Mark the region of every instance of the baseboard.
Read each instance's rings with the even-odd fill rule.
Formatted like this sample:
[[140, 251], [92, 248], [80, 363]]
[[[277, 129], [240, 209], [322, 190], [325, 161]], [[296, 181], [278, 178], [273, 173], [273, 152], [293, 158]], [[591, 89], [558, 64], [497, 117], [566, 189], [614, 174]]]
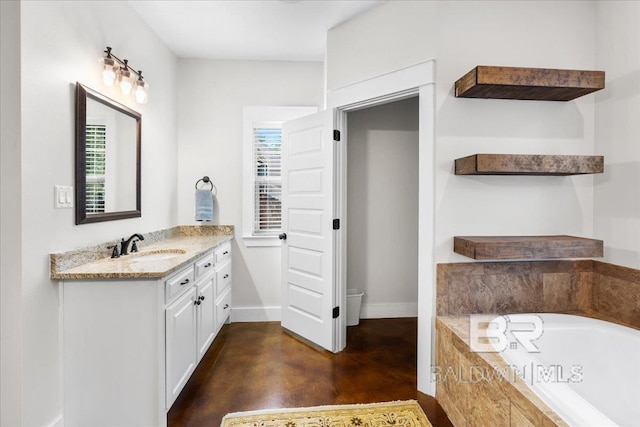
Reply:
[[360, 316], [363, 319], [387, 318], [418, 317], [418, 304], [417, 303], [389, 303], [367, 304], [362, 305]]
[[[387, 318], [418, 317], [418, 303], [380, 303], [378, 304], [362, 304], [360, 317], [364, 319]], [[230, 320], [233, 323], [250, 322], [260, 322], [281, 321], [281, 308], [277, 306], [270, 307], [233, 307], [231, 313]]]
[[64, 425], [63, 418], [62, 414], [59, 414], [54, 420], [54, 421], [49, 424], [48, 427], [63, 427]]
[[281, 310], [280, 306], [271, 307], [233, 307], [232, 309], [230, 318], [232, 323], [243, 322], [260, 322], [281, 321]]

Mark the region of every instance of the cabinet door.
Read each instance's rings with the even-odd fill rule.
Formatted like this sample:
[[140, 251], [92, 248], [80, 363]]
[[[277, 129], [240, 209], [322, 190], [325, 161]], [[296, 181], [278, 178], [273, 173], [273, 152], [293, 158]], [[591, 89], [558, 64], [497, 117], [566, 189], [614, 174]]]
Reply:
[[216, 276], [212, 273], [208, 278], [204, 279], [197, 284], [198, 291], [197, 296], [199, 304], [197, 306], [197, 333], [198, 339], [197, 343], [198, 353], [198, 363], [206, 352], [214, 338], [215, 326], [215, 316], [214, 285]]
[[197, 363], [196, 344], [196, 287], [192, 288], [166, 309], [166, 394], [166, 407], [169, 408], [184, 386], [195, 369]]

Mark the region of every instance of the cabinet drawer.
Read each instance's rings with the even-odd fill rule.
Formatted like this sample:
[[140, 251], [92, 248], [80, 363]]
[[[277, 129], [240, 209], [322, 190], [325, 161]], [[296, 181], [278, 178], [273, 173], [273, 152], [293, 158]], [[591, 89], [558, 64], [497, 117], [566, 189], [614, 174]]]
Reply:
[[214, 258], [214, 253], [209, 253], [195, 263], [195, 279], [196, 281], [203, 277], [208, 273], [213, 270], [214, 264], [215, 263]]
[[165, 295], [166, 303], [168, 303], [175, 297], [181, 294], [185, 290], [189, 288], [193, 285], [194, 281], [194, 269], [192, 264], [189, 267], [182, 270], [169, 278], [165, 282]]
[[218, 299], [224, 292], [227, 289], [231, 286], [231, 261], [227, 261], [226, 263], [216, 268], [216, 299]]
[[216, 264], [219, 264], [224, 261], [231, 258], [231, 246], [230, 242], [223, 243], [220, 247], [215, 250], [215, 260]]
[[228, 288], [216, 304], [216, 330], [220, 327], [228, 317], [231, 311], [232, 298], [231, 297], [231, 288]]

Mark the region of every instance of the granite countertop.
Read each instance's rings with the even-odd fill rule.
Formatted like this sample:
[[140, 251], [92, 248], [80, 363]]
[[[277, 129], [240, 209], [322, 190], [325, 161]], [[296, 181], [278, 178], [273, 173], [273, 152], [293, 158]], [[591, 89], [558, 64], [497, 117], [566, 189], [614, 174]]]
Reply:
[[[181, 226], [175, 228], [152, 233], [144, 236], [145, 240], [138, 242], [139, 252], [115, 258], [110, 257], [111, 251], [106, 248], [111, 242], [68, 252], [50, 255], [51, 271], [50, 275], [51, 279], [77, 280], [84, 279], [119, 279], [126, 278], [131, 279], [160, 278], [164, 277], [194, 261], [206, 252], [219, 245], [233, 238], [233, 227], [227, 226]], [[143, 261], [139, 261], [140, 255], [165, 253], [175, 251], [185, 251], [167, 259], [151, 259]]]

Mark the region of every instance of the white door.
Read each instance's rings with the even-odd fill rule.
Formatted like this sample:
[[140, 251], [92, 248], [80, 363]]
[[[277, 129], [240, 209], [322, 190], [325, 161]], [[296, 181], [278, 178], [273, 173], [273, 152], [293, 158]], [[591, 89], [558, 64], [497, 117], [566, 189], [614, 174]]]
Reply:
[[282, 131], [282, 233], [286, 234], [282, 247], [282, 303], [281, 323], [284, 328], [330, 351], [334, 350], [334, 322], [333, 313], [336, 306], [334, 284], [334, 233], [333, 229], [334, 201], [334, 166], [333, 111], [325, 111], [284, 123]]

